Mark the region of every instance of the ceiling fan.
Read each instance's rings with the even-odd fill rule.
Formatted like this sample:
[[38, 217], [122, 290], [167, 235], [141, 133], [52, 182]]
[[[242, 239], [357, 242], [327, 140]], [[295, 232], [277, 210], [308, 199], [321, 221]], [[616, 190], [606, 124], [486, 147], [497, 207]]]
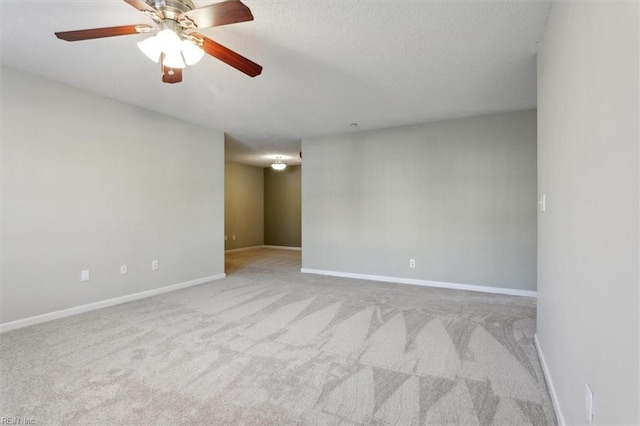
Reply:
[[155, 21], [155, 26], [143, 24], [88, 29], [54, 33], [58, 38], [69, 42], [125, 35], [144, 34], [157, 31], [157, 35], [148, 38], [138, 43], [138, 47], [152, 60], [161, 64], [162, 70], [162, 81], [166, 83], [177, 83], [182, 81], [182, 70], [185, 66], [197, 63], [206, 53], [252, 77], [259, 75], [263, 71], [261, 66], [199, 33], [194, 30], [254, 20], [249, 8], [239, 0], [229, 0], [196, 9], [191, 0], [123, 0]]

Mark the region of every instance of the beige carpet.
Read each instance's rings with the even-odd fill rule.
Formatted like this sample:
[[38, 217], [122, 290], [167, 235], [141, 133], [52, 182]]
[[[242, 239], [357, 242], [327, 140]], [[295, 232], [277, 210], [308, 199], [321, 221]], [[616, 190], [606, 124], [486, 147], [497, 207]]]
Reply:
[[524, 298], [343, 279], [300, 274], [300, 252], [266, 249], [233, 253], [227, 257], [228, 279], [6, 333], [0, 337], [1, 387], [0, 417], [32, 418], [37, 424], [191, 424], [330, 425], [376, 424], [402, 425], [473, 424], [544, 425], [556, 423], [533, 343], [535, 327], [535, 300]]

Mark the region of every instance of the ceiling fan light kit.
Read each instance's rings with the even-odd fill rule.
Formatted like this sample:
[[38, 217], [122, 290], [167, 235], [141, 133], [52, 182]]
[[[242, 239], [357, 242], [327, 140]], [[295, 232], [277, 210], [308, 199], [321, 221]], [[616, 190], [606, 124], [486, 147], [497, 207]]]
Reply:
[[279, 171], [280, 171], [284, 170], [287, 166], [286, 164], [281, 161], [280, 157], [277, 157], [277, 158], [274, 163], [271, 164], [271, 166], [274, 170]]
[[182, 40], [180, 50], [186, 64], [189, 65], [193, 65], [199, 62], [204, 56], [204, 52], [200, 46], [195, 44], [195, 42], [191, 40]]
[[89, 29], [54, 33], [59, 38], [66, 41], [76, 41], [108, 37], [146, 33], [158, 30], [157, 34], [137, 43], [140, 50], [150, 59], [162, 65], [162, 81], [166, 83], [176, 83], [182, 81], [182, 68], [198, 63], [206, 53], [252, 77], [259, 75], [263, 71], [261, 66], [201, 34], [194, 31], [196, 29], [224, 25], [254, 20], [251, 11], [240, 0], [229, 0], [198, 8], [189, 0], [123, 0], [145, 14], [156, 22], [156, 27], [144, 24]]
[[140, 50], [149, 58], [157, 63], [160, 61], [162, 52], [164, 55], [164, 65], [173, 68], [183, 68], [187, 65], [193, 65], [200, 61], [204, 55], [204, 51], [201, 47], [202, 41], [194, 36], [190, 36], [185, 34], [178, 28], [176, 24], [162, 23], [163, 28], [156, 36], [152, 36], [138, 43], [137, 44]]

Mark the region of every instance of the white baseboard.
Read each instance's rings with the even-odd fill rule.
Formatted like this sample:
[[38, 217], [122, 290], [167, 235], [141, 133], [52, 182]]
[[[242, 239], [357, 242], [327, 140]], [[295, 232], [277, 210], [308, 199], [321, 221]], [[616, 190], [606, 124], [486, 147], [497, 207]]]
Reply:
[[302, 248], [300, 247], [283, 246], [271, 245], [264, 245], [263, 248], [276, 249], [287, 250], [298, 251], [302, 251]]
[[561, 410], [555, 389], [549, 372], [548, 367], [537, 337], [537, 333], [534, 336], [534, 344], [538, 354], [540, 361], [545, 380], [551, 396], [552, 402], [558, 423], [559, 426], [563, 426], [566, 425], [563, 414]]
[[301, 273], [306, 273], [358, 279], [415, 285], [433, 287], [462, 290], [489, 293], [510, 295], [537, 298], [537, 292], [533, 291], [514, 289], [463, 284], [444, 282], [403, 278], [353, 273], [301, 268]]
[[270, 249], [276, 249], [287, 250], [300, 251], [303, 249], [300, 247], [281, 246], [271, 245], [260, 245], [256, 246], [252, 246], [240, 248], [225, 250], [225, 253], [232, 253], [250, 250], [267, 248]]
[[233, 249], [225, 250], [225, 253], [229, 253], [240, 252], [249, 250], [260, 249], [264, 247], [263, 245], [258, 245], [256, 246], [252, 246], [239, 248]]
[[161, 294], [225, 278], [225, 273], [201, 278], [193, 280], [163, 287], [151, 290], [141, 292], [83, 305], [18, 320], [0, 324], [0, 333], [58, 319], [108, 307]]

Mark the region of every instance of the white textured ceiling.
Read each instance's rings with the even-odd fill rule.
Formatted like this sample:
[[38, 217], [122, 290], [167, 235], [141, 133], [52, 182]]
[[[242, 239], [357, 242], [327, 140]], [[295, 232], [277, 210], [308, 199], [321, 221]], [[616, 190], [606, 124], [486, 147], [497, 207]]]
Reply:
[[[536, 107], [536, 78], [535, 55], [551, 3], [538, 1], [278, 1], [245, 0], [255, 17], [254, 21], [201, 30], [204, 34], [264, 66], [263, 74], [252, 79], [212, 57], [205, 57], [200, 63], [184, 70], [184, 82], [175, 85], [161, 84], [159, 67], [140, 52], [135, 44], [146, 35], [125, 36], [69, 43], [56, 39], [55, 31], [153, 22], [121, 0], [1, 1], [2, 64], [115, 99], [226, 132], [228, 157], [255, 165], [267, 165], [269, 156], [281, 154], [296, 162], [301, 138]], [[198, 7], [216, 2], [196, 1]], [[352, 129], [349, 123], [358, 123], [358, 128]]]

